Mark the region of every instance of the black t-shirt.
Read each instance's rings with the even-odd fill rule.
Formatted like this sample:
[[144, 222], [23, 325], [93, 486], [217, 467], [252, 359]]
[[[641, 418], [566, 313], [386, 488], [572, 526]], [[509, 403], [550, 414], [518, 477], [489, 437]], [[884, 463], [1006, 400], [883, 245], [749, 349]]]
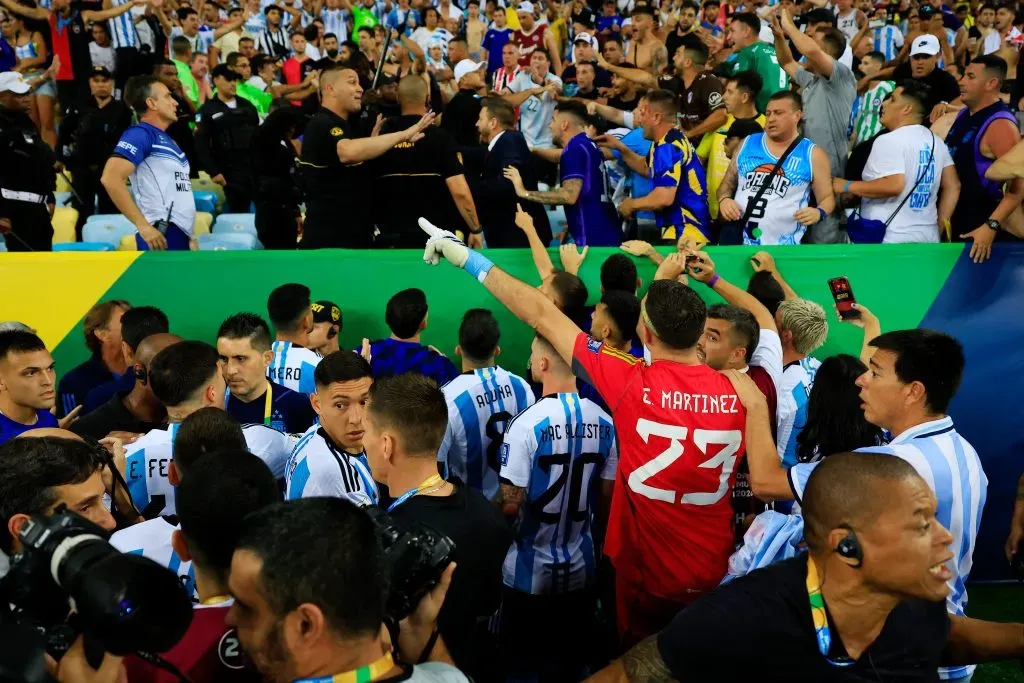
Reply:
[[[910, 62], [908, 61], [899, 66], [892, 75], [892, 80], [898, 83], [905, 80], [916, 80], [930, 87], [928, 109], [929, 111], [940, 102], [951, 102], [960, 96], [959, 86], [955, 77], [944, 70], [937, 67], [924, 77], [919, 79], [913, 77]], [[927, 125], [927, 117], [925, 125]]]
[[634, 96], [632, 99], [626, 100], [616, 95], [615, 97], [609, 98], [607, 102], [607, 106], [623, 111], [633, 112], [638, 104], [639, 96]]
[[453, 561], [458, 565], [439, 617], [439, 629], [457, 667], [472, 675], [489, 664], [479, 658], [487, 656], [478, 644], [477, 621], [492, 616], [499, 605], [502, 586], [502, 564], [512, 541], [512, 534], [498, 509], [479, 492], [454, 481], [457, 492], [447, 497], [414, 496], [394, 509], [390, 515], [399, 528], [411, 522], [423, 523], [447, 535], [456, 545]]
[[124, 406], [123, 399], [128, 392], [117, 394], [104, 404], [72, 423], [68, 429], [80, 436], [98, 440], [103, 438], [114, 431], [122, 431], [140, 434], [144, 434], [161, 427], [162, 423], [147, 422], [140, 420]]
[[710, 71], [705, 71], [696, 76], [688, 89], [683, 79], [678, 76], [663, 77], [659, 79], [659, 87], [671, 91], [677, 96], [678, 100], [681, 123], [686, 130], [698, 125], [708, 118], [712, 112], [725, 106], [722, 98], [724, 91], [723, 83]]
[[482, 106], [480, 97], [471, 91], [460, 90], [448, 103], [441, 118], [440, 127], [451, 134], [456, 144], [461, 147], [477, 147], [480, 143], [479, 132], [476, 126]]
[[[593, 63], [595, 72], [594, 88], [603, 88], [611, 86], [611, 73]], [[561, 77], [563, 84], [577, 83], [577, 78], [576, 73], [577, 69], [575, 64], [571, 64], [564, 68]]]
[[242, 424], [263, 424], [279, 431], [295, 434], [303, 433], [312, 425], [316, 418], [308, 397], [271, 381], [271, 400], [269, 420], [267, 425], [266, 392], [261, 393], [258, 397], [247, 403], [229, 394], [224, 409]]
[[306, 206], [304, 233], [300, 248], [365, 248], [371, 246], [373, 225], [369, 217], [370, 198], [366, 192], [366, 168], [361, 164], [343, 164], [338, 157], [337, 144], [343, 139], [355, 137], [349, 121], [322, 107], [306, 126], [299, 165]]
[[[747, 680], [765, 683], [844, 683], [890, 681], [904, 683], [936, 681], [950, 625], [944, 602], [903, 601], [891, 612], [879, 636], [852, 666], [832, 666], [819, 651], [806, 588], [807, 554], [750, 573], [704, 596], [681, 613], [658, 636], [659, 653], [676, 680]], [[830, 615], [832, 642], [828, 657], [836, 662], [848, 657]]]
[[[424, 130], [424, 137], [414, 142], [408, 142], [397, 145], [369, 164], [367, 174], [377, 179], [373, 186], [374, 196], [385, 199], [376, 206], [375, 219], [381, 234], [376, 247], [418, 248], [423, 241], [422, 233], [416, 221], [421, 215], [435, 224], [465, 228], [465, 224], [456, 207], [447, 186], [446, 179], [464, 174], [454, 138], [447, 130], [432, 126]], [[399, 131], [414, 125], [421, 117], [417, 115], [406, 115], [388, 119], [382, 128], [382, 134]]]

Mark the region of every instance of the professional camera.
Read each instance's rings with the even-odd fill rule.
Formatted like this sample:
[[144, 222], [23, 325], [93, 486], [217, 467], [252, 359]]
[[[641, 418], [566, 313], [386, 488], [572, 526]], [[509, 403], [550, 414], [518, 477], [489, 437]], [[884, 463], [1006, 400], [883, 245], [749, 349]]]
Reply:
[[449, 564], [455, 549], [455, 543], [443, 534], [423, 524], [415, 523], [400, 530], [386, 513], [376, 509], [370, 509], [370, 513], [377, 524], [379, 537], [383, 546], [387, 565], [389, 592], [385, 610], [387, 616], [397, 622], [410, 615], [422, 600], [438, 582], [442, 574]]
[[167, 651], [186, 633], [192, 617], [191, 599], [176, 575], [165, 567], [139, 555], [123, 555], [106, 541], [107, 533], [101, 528], [73, 513], [63, 510], [50, 517], [34, 516], [22, 528], [19, 535], [23, 550], [12, 558], [10, 570], [0, 583], [0, 604], [9, 611], [0, 618], [6, 632], [46, 633], [37, 651], [5, 649], [0, 656], [0, 680], [34, 680], [27, 674], [42, 657], [42, 649], [57, 658], [63, 655], [80, 632], [85, 638], [86, 654], [91, 664], [98, 667], [105, 651], [121, 656], [138, 651], [152, 653]]

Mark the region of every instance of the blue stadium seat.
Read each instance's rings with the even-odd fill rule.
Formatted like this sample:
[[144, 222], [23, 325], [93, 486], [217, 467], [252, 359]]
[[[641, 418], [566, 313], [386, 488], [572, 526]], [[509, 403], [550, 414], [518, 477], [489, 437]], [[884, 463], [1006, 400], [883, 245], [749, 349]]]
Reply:
[[70, 191], [66, 192], [54, 192], [55, 200], [55, 204], [58, 208], [66, 206], [70, 208], [73, 197]]
[[242, 213], [244, 214], [222, 214], [216, 218], [212, 230], [212, 234], [247, 234], [256, 237], [255, 220], [254, 214]]
[[97, 252], [114, 251], [115, 246], [107, 242], [91, 242], [82, 242], [56, 243], [51, 246], [54, 252], [64, 251], [85, 252]]
[[4, 253], [7, 252], [7, 248], [6, 243], [3, 236], [1, 234], [0, 236], [0, 253]]
[[193, 192], [197, 211], [206, 212], [212, 214], [216, 214], [216, 209], [217, 197], [215, 193], [209, 191], [195, 190]]
[[102, 242], [110, 244], [112, 249], [116, 249], [123, 237], [135, 234], [136, 230], [134, 226], [127, 218], [120, 214], [90, 216], [83, 228], [83, 242]]
[[262, 246], [256, 238], [252, 235], [241, 233], [224, 233], [216, 234], [209, 233], [197, 235], [197, 240], [200, 251], [237, 250], [249, 250], [262, 249]]

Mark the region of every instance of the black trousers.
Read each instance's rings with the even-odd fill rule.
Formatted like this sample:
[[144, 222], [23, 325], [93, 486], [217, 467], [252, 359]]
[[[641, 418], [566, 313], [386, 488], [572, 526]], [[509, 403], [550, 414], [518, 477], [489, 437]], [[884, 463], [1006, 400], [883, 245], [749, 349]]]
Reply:
[[[82, 229], [88, 218], [95, 213], [102, 215], [119, 213], [100, 181], [103, 165], [94, 167], [86, 166], [75, 166], [69, 167], [71, 173], [74, 189], [81, 201], [73, 195], [71, 204], [78, 212], [78, 220], [76, 226], [77, 240], [82, 241]], [[94, 208], [98, 205], [98, 210]]]
[[5, 236], [8, 252], [52, 251], [53, 230], [47, 205], [16, 201], [4, 201], [4, 208], [12, 226], [11, 233]]
[[298, 230], [296, 220], [298, 209], [294, 205], [271, 202], [257, 201], [255, 205], [255, 226], [259, 240], [267, 250], [293, 250], [297, 248]]
[[233, 213], [249, 213], [253, 199], [253, 186], [251, 177], [227, 171], [224, 175], [227, 182], [224, 188], [226, 212]]
[[543, 683], [575, 683], [585, 676], [589, 647], [596, 643], [596, 594], [590, 589], [558, 595], [533, 595], [506, 587], [504, 591], [500, 615], [499, 637], [506, 674], [513, 679], [530, 679]]

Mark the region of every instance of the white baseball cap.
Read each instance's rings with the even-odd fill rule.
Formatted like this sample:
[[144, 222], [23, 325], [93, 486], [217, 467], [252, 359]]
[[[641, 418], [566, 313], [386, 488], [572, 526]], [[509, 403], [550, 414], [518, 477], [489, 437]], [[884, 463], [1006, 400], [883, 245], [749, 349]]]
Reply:
[[5, 92], [11, 92], [15, 94], [27, 94], [30, 90], [30, 86], [24, 79], [21, 73], [10, 71], [0, 73], [0, 93]]
[[519, 3], [517, 7], [517, 12], [522, 12], [532, 14], [534, 13], [534, 6], [531, 1], [526, 0]]
[[583, 42], [587, 43], [595, 47], [597, 42], [595, 38], [590, 35], [591, 34], [585, 32], [581, 32], [576, 35], [573, 41], [574, 45], [578, 43]]
[[932, 56], [938, 55], [941, 49], [937, 38], [932, 35], [924, 35], [914, 40], [910, 53], [911, 57], [921, 54]]
[[475, 62], [470, 59], [462, 59], [454, 68], [454, 80], [458, 83], [465, 76], [486, 67], [486, 63], [480, 62]]

